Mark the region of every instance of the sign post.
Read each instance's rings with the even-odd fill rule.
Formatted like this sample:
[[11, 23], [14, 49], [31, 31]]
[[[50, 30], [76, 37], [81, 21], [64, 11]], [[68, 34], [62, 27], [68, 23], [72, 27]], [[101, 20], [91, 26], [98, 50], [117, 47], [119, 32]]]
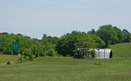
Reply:
[[13, 53], [17, 54], [19, 50], [20, 46], [19, 45], [19, 41], [15, 41], [17, 42], [12, 43], [12, 47]]

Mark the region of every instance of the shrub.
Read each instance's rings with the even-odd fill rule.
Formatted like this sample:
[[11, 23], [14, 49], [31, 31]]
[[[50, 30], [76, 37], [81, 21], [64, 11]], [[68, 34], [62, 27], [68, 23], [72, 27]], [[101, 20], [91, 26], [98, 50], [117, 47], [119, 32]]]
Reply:
[[29, 60], [33, 61], [34, 58], [32, 54], [29, 55]]
[[48, 56], [56, 56], [57, 55], [55, 51], [52, 49], [50, 49], [47, 53]]
[[102, 63], [97, 61], [98, 62], [93, 63], [96, 65], [102, 65]]
[[91, 50], [90, 53], [91, 57], [94, 58], [96, 54], [95, 51], [96, 50]]
[[9, 61], [7, 61], [7, 65], [10, 65], [12, 63]]
[[20, 63], [24, 62], [23, 58], [21, 57], [18, 59], [18, 63]]
[[27, 58], [32, 61], [34, 57], [30, 49], [25, 49], [24, 52], [24, 58], [26, 59]]
[[38, 58], [39, 54], [37, 53], [36, 52], [35, 58]]

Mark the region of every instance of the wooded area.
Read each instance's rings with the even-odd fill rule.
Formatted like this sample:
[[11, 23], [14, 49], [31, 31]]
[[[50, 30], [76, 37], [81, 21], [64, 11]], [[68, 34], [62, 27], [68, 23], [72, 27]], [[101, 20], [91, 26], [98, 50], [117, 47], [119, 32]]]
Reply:
[[[25, 36], [21, 34], [12, 34], [14, 33], [8, 34], [10, 33], [4, 32], [0, 33], [0, 53], [7, 54], [21, 54], [28, 58], [28, 56], [31, 58], [41, 56], [56, 56], [60, 55], [65, 56], [73, 56], [75, 51], [78, 49], [76, 48], [106, 48], [110, 46], [108, 45], [128, 42], [130, 42], [131, 38], [131, 34], [128, 30], [124, 29], [122, 30], [115, 26], [109, 25], [102, 25], [104, 26], [100, 26], [98, 30], [96, 30], [92, 29], [92, 30], [87, 32], [73, 31], [70, 33], [65, 34], [60, 37], [61, 38], [56, 37], [48, 36], [45, 34], [44, 33], [42, 39], [33, 38], [26, 36]], [[17, 41], [18, 41], [20, 46], [18, 51], [13, 51], [12, 48], [12, 44], [16, 42]]]

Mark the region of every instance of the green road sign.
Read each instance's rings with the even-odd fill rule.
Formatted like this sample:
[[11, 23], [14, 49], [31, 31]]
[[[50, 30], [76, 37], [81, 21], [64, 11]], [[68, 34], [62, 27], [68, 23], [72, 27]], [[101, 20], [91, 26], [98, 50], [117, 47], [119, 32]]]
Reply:
[[14, 51], [18, 51], [19, 49], [19, 42], [17, 41], [13, 43], [12, 44], [12, 50]]

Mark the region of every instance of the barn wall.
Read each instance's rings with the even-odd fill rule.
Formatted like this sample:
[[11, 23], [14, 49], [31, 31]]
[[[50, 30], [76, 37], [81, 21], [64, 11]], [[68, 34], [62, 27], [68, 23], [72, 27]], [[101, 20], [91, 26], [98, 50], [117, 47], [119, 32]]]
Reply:
[[96, 54], [95, 57], [96, 59], [100, 59], [109, 58], [112, 56], [111, 53], [111, 49], [95, 49]]

